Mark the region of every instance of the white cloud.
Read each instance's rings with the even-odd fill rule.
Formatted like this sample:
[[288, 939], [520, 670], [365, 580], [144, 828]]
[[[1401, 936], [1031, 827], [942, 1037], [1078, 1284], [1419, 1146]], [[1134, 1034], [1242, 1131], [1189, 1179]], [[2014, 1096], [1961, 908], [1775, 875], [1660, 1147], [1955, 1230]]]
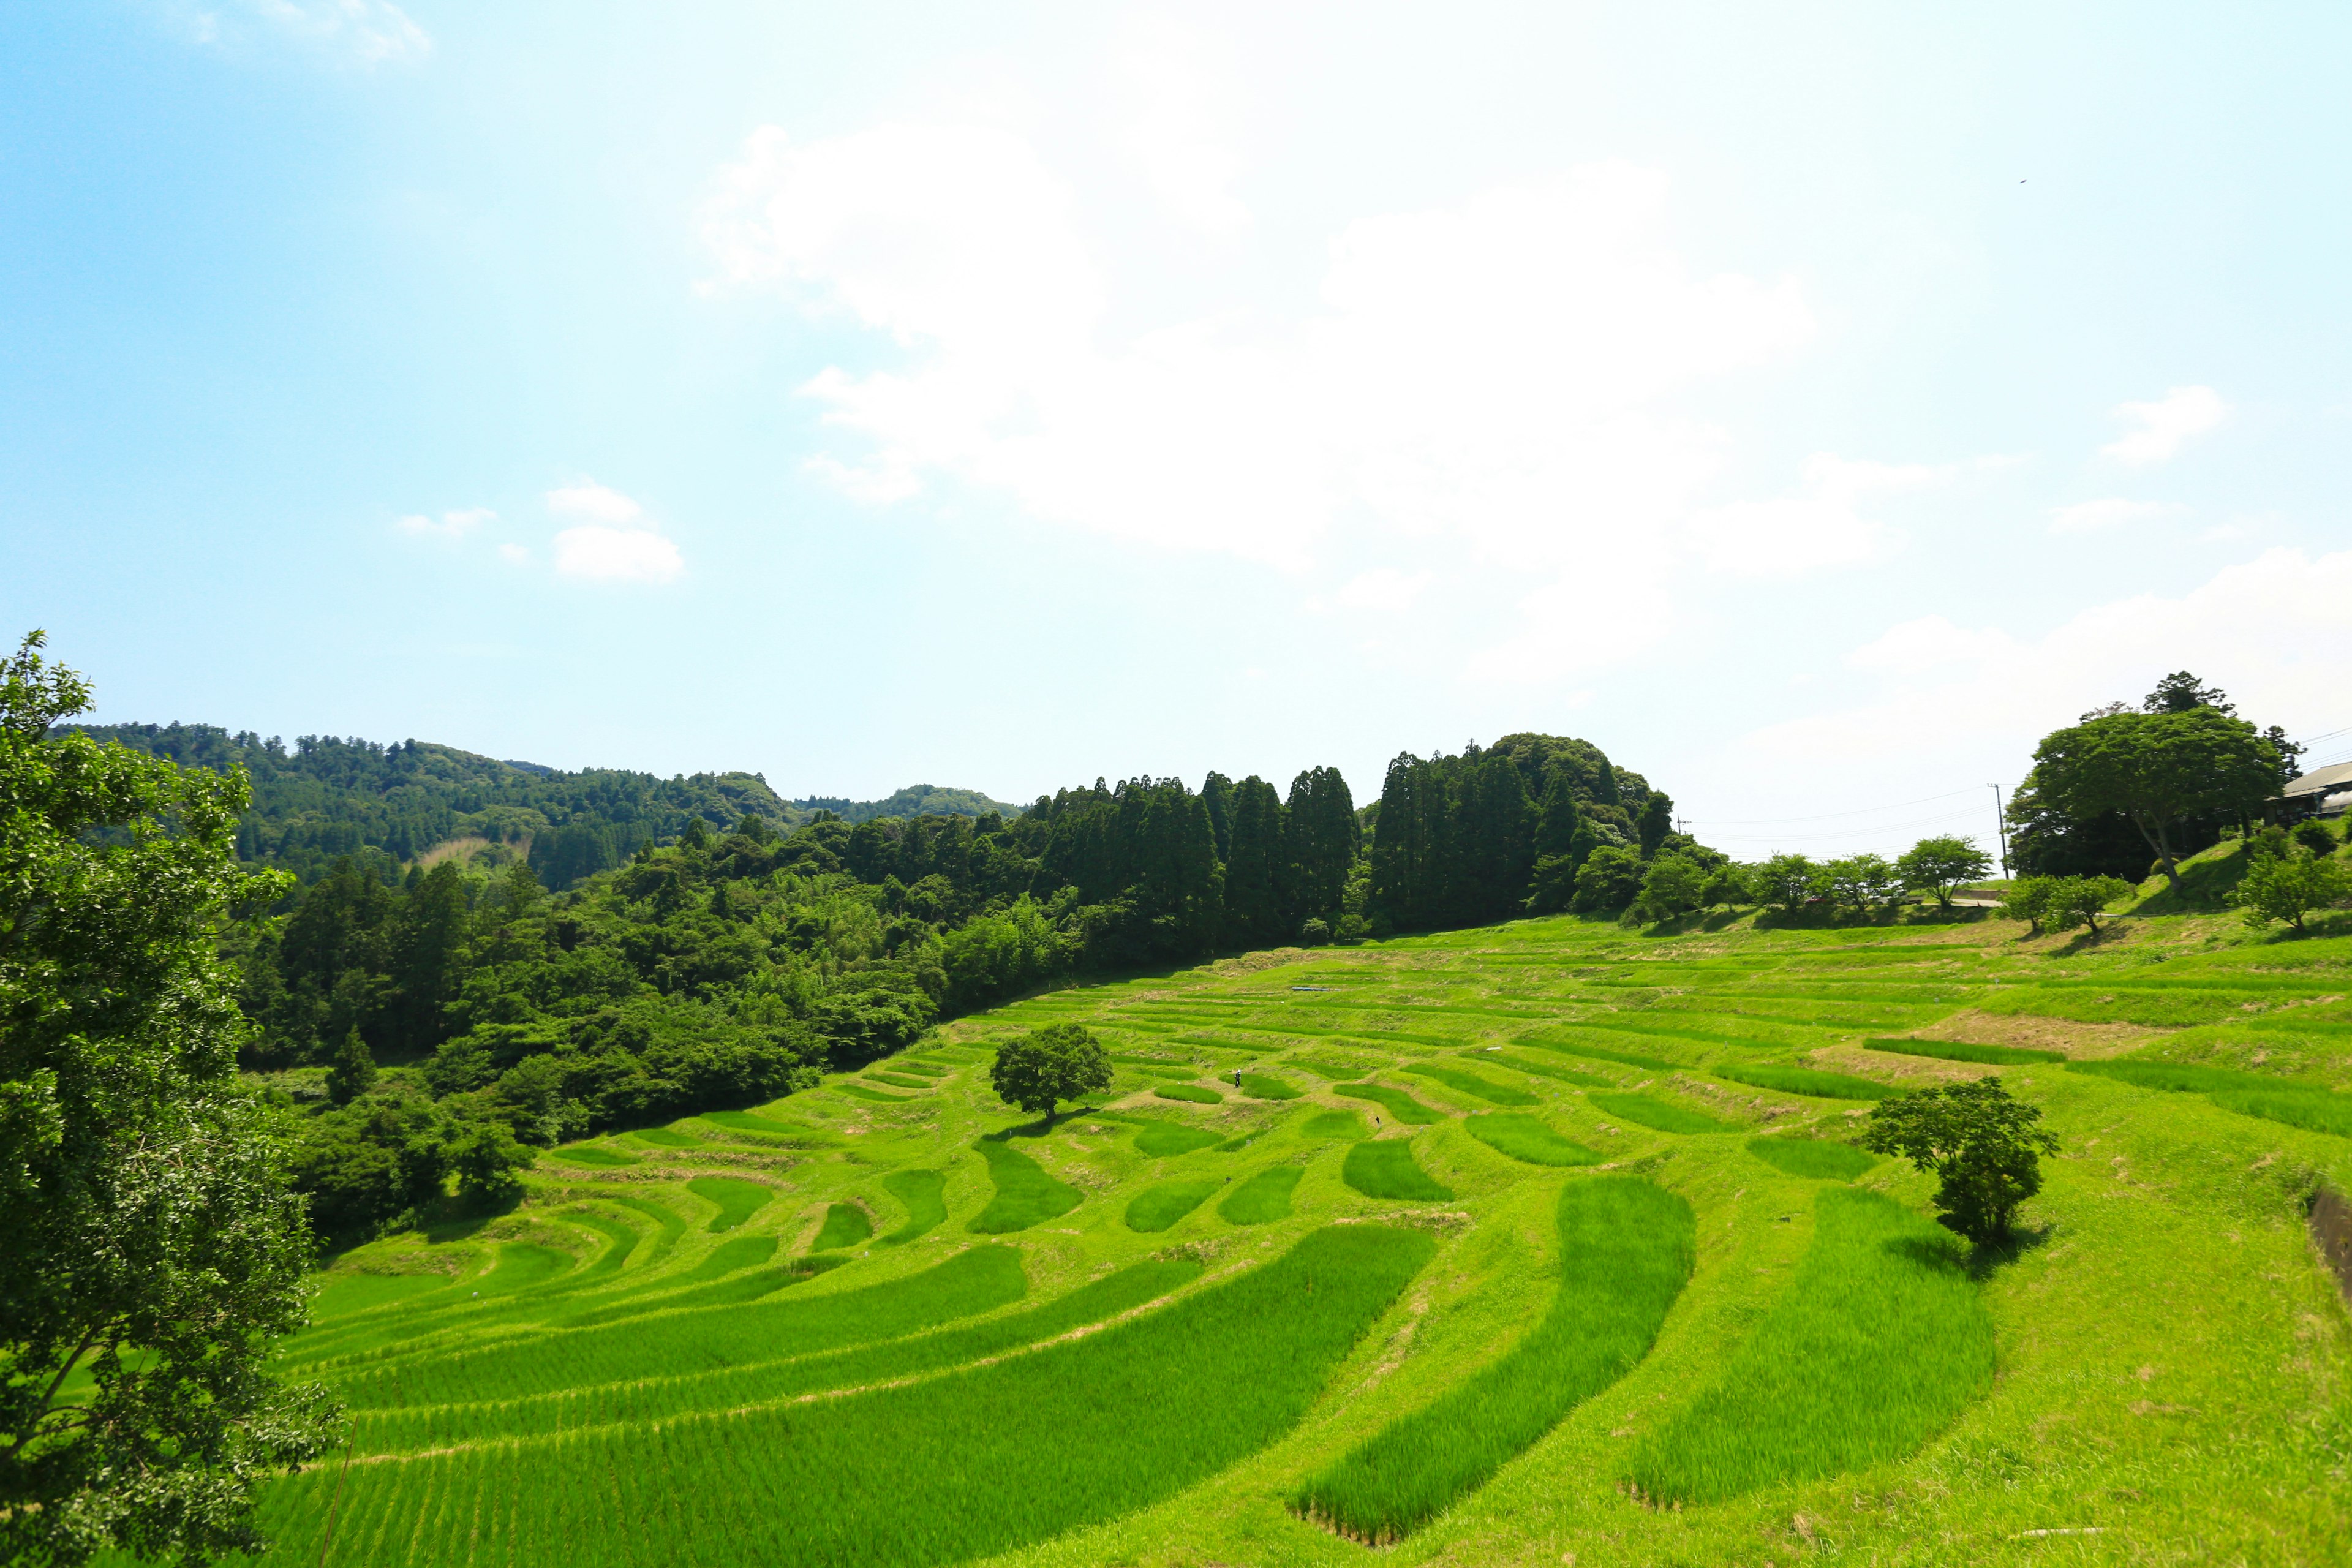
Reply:
[[2176, 513], [2186, 509], [2174, 504], [2137, 501], [2119, 498], [2107, 498], [2056, 507], [2050, 513], [2052, 532], [2067, 533], [2098, 531]]
[[230, 0], [219, 5], [199, 5], [166, 0], [180, 27], [197, 43], [232, 48], [247, 47], [259, 40], [273, 38], [363, 67], [415, 63], [430, 55], [431, 37], [392, 0]]
[[563, 575], [597, 580], [658, 583], [675, 580], [685, 569], [679, 551], [634, 498], [592, 480], [547, 491], [545, 504], [557, 516], [590, 520], [555, 534], [555, 571]]
[[[843, 315], [888, 335], [906, 351], [898, 367], [861, 373], [833, 366], [805, 384], [841, 441], [809, 468], [871, 501], [905, 498], [932, 476], [1003, 491], [1033, 516], [1163, 546], [1222, 551], [1285, 568], [1303, 568], [1341, 519], [1523, 571], [1610, 571], [1654, 583], [1679, 552], [1678, 531], [1718, 468], [1721, 436], [1672, 406], [1681, 394], [1802, 346], [1815, 324], [1795, 284], [1693, 270], [1669, 244], [1666, 182], [1654, 172], [1610, 163], [1486, 192], [1454, 205], [1360, 220], [1331, 239], [1318, 306], [1299, 320], [1208, 317], [1107, 337], [1108, 285], [1078, 223], [1071, 193], [1022, 138], [991, 127], [894, 124], [803, 145], [768, 127], [720, 174], [703, 226], [723, 286], [778, 287], [813, 311]], [[1816, 514], [1795, 521], [1776, 570], [1854, 554]], [[1875, 468], [1851, 464], [1818, 480], [1829, 500], [1870, 492]], [[1617, 638], [1538, 640], [1622, 658], [1664, 627]]]
[[1165, 16], [1143, 16], [1133, 21], [1113, 60], [1128, 117], [1118, 139], [1122, 149], [1140, 171], [1161, 208], [1176, 221], [1210, 237], [1228, 237], [1248, 227], [1251, 214], [1230, 190], [1240, 163], [1227, 140], [1216, 134], [1208, 81], [1198, 62], [1199, 40]]
[[488, 508], [471, 508], [443, 512], [437, 519], [421, 513], [400, 517], [397, 524], [403, 531], [413, 534], [455, 541], [484, 522], [495, 520], [498, 513]]
[[2022, 757], [2042, 734], [2106, 700], [2135, 700], [2168, 671], [2189, 668], [2228, 689], [2242, 712], [2296, 731], [2321, 728], [2342, 709], [2343, 670], [2352, 667], [2352, 550], [2310, 558], [2297, 549], [2273, 549], [2222, 572], [2178, 598], [2142, 595], [2088, 609], [2036, 639], [2020, 639], [1995, 629], [1939, 635], [1949, 626], [1938, 617], [1898, 626], [1849, 658], [1851, 663], [1897, 678], [1881, 701], [1771, 726], [1746, 738], [1747, 748], [1808, 765], [1984, 752]]
[[502, 560], [513, 564], [526, 564], [530, 559], [530, 552], [526, 547], [515, 542], [502, 542], [497, 549]]
[[2168, 460], [2189, 440], [2218, 427], [2228, 413], [2227, 405], [2211, 387], [2200, 385], [2171, 387], [2160, 401], [2121, 404], [2113, 413], [2132, 427], [2116, 440], [2100, 448], [2101, 455], [2129, 466], [2146, 466]]
[[1693, 538], [1709, 564], [1719, 570], [1758, 577], [1791, 577], [1825, 567], [1852, 564], [1876, 558], [1888, 549], [1888, 531], [1859, 510], [1867, 500], [1948, 485], [1958, 472], [1955, 465], [1891, 465], [1817, 453], [1804, 466], [1802, 489], [1797, 495], [1762, 501], [1742, 501], [1701, 511], [1694, 521]]
[[1432, 580], [1428, 572], [1408, 574], [1394, 567], [1382, 567], [1361, 574], [1342, 586], [1334, 596], [1339, 604], [1349, 608], [1391, 613], [1408, 610]]

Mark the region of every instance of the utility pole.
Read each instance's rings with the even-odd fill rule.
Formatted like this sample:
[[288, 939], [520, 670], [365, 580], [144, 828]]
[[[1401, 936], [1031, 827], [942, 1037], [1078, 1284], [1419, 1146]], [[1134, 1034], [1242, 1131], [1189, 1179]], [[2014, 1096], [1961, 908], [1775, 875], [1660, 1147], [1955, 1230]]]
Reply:
[[1996, 784], [1989, 784], [1996, 797], [1996, 822], [2000, 849], [2000, 860], [2003, 877], [2007, 879], [2011, 873], [2009, 846], [2006, 833], [2005, 812], [2000, 786]]

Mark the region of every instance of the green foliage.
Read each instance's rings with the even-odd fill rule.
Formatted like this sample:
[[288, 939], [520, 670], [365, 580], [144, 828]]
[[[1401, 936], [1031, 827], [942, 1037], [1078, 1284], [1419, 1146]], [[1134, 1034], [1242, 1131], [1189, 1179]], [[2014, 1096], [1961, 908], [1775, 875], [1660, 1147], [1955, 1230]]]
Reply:
[[467, 1125], [448, 1143], [448, 1163], [457, 1178], [460, 1202], [476, 1210], [498, 1205], [519, 1194], [521, 1185], [518, 1173], [535, 1163], [536, 1152], [518, 1142], [505, 1123], [488, 1119]]
[[1580, 912], [1604, 912], [1624, 909], [1635, 900], [1647, 876], [1647, 868], [1636, 848], [1604, 844], [1591, 853], [1577, 872], [1570, 907]]
[[2041, 1049], [1958, 1042], [1883, 1037], [1867, 1040], [1866, 1047], [1869, 1050], [1933, 1058], [1997, 1065], [2030, 1065], [2042, 1062], [2066, 1062], [2065, 1053]]
[[1820, 867], [1820, 879], [1828, 898], [1834, 903], [1860, 910], [1875, 909], [1895, 900], [1905, 884], [1895, 867], [1876, 854], [1865, 853], [1832, 860]]
[[1961, 884], [1987, 876], [1993, 868], [1993, 859], [1970, 838], [1954, 836], [1939, 836], [1921, 839], [1895, 859], [1895, 868], [1906, 890], [1933, 890], [1941, 908], [1951, 909], [1951, 893]]
[[976, 1234], [1003, 1234], [1026, 1229], [1069, 1212], [1083, 1201], [1083, 1192], [1049, 1175], [1034, 1160], [1010, 1146], [1000, 1134], [981, 1139], [975, 1145], [986, 1164], [996, 1192], [992, 1200], [967, 1227]]
[[1273, 1223], [1288, 1217], [1292, 1211], [1293, 1196], [1304, 1172], [1298, 1165], [1276, 1165], [1259, 1171], [1234, 1187], [1217, 1206], [1219, 1215], [1236, 1226]]
[[2246, 923], [2259, 929], [2273, 921], [2284, 921], [2300, 932], [2309, 913], [2352, 900], [2352, 864], [2332, 857], [2324, 858], [2307, 854], [2284, 853], [2254, 857], [2233, 891], [2231, 901], [2240, 907]]
[[1629, 1470], [1638, 1495], [1661, 1503], [1708, 1503], [1737, 1497], [1772, 1484], [1844, 1473], [1907, 1454], [1943, 1428], [1991, 1385], [1995, 1338], [1990, 1319], [1948, 1240], [1880, 1194], [1830, 1188], [1815, 1200], [1815, 1238], [1786, 1291], [1737, 1351], [1718, 1380], [1638, 1447]]
[[2177, 833], [2183, 821], [2200, 813], [2251, 816], [2281, 785], [2281, 760], [2274, 744], [2250, 724], [2210, 706], [2177, 710], [2111, 713], [2045, 737], [2035, 752], [2032, 781], [2037, 796], [2078, 822], [2109, 812], [2122, 813], [2138, 829], [2171, 885], [2179, 886]]
[[1638, 1177], [1603, 1176], [1569, 1182], [1559, 1202], [1559, 1284], [1546, 1317], [1504, 1356], [1423, 1408], [1397, 1420], [1309, 1481], [1292, 1506], [1368, 1544], [1386, 1544], [1421, 1528], [1538, 1441], [1574, 1407], [1617, 1382], [1646, 1354], [1695, 1268], [1696, 1222], [1688, 1203]]
[[1664, 854], [1650, 863], [1625, 918], [1647, 924], [1669, 920], [1706, 907], [1715, 879], [1711, 870], [1686, 856]]
[[1113, 1073], [1108, 1052], [1085, 1027], [1073, 1024], [1053, 1024], [1030, 1032], [998, 1047], [991, 1069], [991, 1084], [1003, 1101], [1034, 1113], [1043, 1113], [1050, 1123], [1060, 1102], [1108, 1089]]
[[1197, 1207], [1223, 1184], [1220, 1181], [1201, 1179], [1160, 1183], [1140, 1190], [1129, 1202], [1125, 1212], [1125, 1222], [1131, 1230], [1146, 1233], [1163, 1232]]
[[326, 1077], [326, 1086], [330, 1102], [338, 1107], [344, 1106], [373, 1086], [377, 1079], [378, 1070], [372, 1054], [354, 1026], [347, 1032], [342, 1045], [331, 1063]]
[[1718, 1065], [1708, 1069], [1716, 1076], [1759, 1088], [1813, 1097], [1852, 1100], [1884, 1100], [1901, 1092], [1891, 1086], [1866, 1078], [1803, 1068], [1758, 1064], [1754, 1065]]
[[1718, 1133], [1738, 1131], [1736, 1126], [1699, 1111], [1642, 1093], [1589, 1091], [1587, 1097], [1602, 1112], [1622, 1121], [1656, 1131], [1682, 1134]]
[[1601, 1155], [1564, 1137], [1536, 1116], [1504, 1112], [1480, 1114], [1466, 1119], [1464, 1124], [1471, 1135], [1510, 1158], [1535, 1164], [1557, 1167], [1572, 1167], [1601, 1163]]
[[883, 1177], [884, 1188], [907, 1209], [908, 1217], [904, 1225], [880, 1237], [882, 1246], [901, 1246], [932, 1230], [946, 1218], [943, 1172], [933, 1170], [898, 1170]]
[[1797, 913], [1809, 902], [1828, 893], [1824, 870], [1801, 855], [1781, 854], [1748, 868], [1745, 880], [1748, 896], [1759, 904], [1785, 914]]
[[1746, 1147], [1759, 1159], [1788, 1174], [1813, 1180], [1850, 1181], [1879, 1163], [1872, 1154], [1845, 1143], [1822, 1139], [1786, 1137], [1761, 1137], [1750, 1139]]
[[1410, 1139], [1375, 1139], [1358, 1142], [1349, 1147], [1342, 1162], [1341, 1177], [1348, 1185], [1372, 1198], [1423, 1202], [1452, 1200], [1453, 1191], [1429, 1175], [1414, 1160]]
[[37, 631], [0, 668], [0, 1558], [74, 1564], [104, 1549], [194, 1559], [259, 1547], [252, 1498], [263, 1477], [317, 1457], [331, 1431], [331, 1408], [317, 1387], [288, 1387], [263, 1372], [276, 1340], [301, 1323], [306, 1229], [266, 1111], [235, 1079], [236, 1052], [247, 1031], [215, 939], [231, 909], [276, 897], [287, 879], [239, 871], [233, 860], [236, 821], [249, 796], [244, 776], [210, 774], [54, 728], [89, 707], [89, 689], [73, 670], [46, 664]]
[[1914, 1092], [1876, 1105], [1860, 1141], [1864, 1150], [1908, 1158], [1918, 1170], [1937, 1176], [1940, 1184], [1935, 1200], [1940, 1223], [1980, 1246], [2007, 1236], [2019, 1205], [2041, 1190], [2040, 1154], [2057, 1152], [2058, 1139], [2039, 1126], [2040, 1108], [2014, 1100], [1998, 1077], [1990, 1077]]
[[1427, 1125], [1444, 1120], [1443, 1113], [1425, 1105], [1401, 1090], [1383, 1085], [1361, 1082], [1333, 1084], [1332, 1093], [1378, 1103], [1400, 1122], [1412, 1125]]
[[2108, 905], [2132, 891], [2130, 884], [2114, 877], [2068, 877], [2049, 879], [2044, 897], [2043, 921], [2061, 931], [2086, 925], [2094, 936], [2098, 932], [2098, 921]]

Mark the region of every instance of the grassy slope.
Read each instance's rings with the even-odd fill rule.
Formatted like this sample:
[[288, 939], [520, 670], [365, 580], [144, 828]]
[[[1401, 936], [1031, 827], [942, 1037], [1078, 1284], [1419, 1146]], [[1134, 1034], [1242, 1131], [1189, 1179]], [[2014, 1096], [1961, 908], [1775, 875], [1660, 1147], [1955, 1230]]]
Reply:
[[[1397, 1562], [1749, 1563], [1823, 1550], [1878, 1563], [2337, 1562], [2352, 1531], [2352, 1332], [2302, 1229], [2297, 1204], [2317, 1171], [2352, 1187], [2352, 1141], [2234, 1112], [2212, 1100], [2036, 1064], [1998, 1067], [1865, 1050], [1867, 1039], [1902, 1035], [2214, 1066], [2326, 1089], [2352, 1084], [2352, 939], [2251, 944], [2227, 916], [2137, 919], [2096, 945], [1990, 922], [1897, 931], [1636, 934], [1558, 920], [1317, 953], [1270, 970], [1254, 960], [1046, 996], [952, 1026], [950, 1037], [973, 1047], [1045, 1020], [1085, 1021], [1122, 1050], [1189, 1060], [1205, 1075], [1300, 1067], [1301, 1102], [1180, 1107], [1136, 1088], [1112, 1104], [1249, 1144], [1143, 1151], [1133, 1121], [1069, 1114], [1052, 1133], [1007, 1144], [1081, 1200], [1003, 1239], [1019, 1247], [1030, 1290], [971, 1323], [1032, 1311], [1119, 1268], [1178, 1249], [1209, 1262], [1200, 1289], [1282, 1254], [1318, 1225], [1398, 1211], [1346, 1185], [1339, 1169], [1380, 1106], [1339, 1095], [1303, 1058], [1394, 1068], [1436, 1060], [1534, 1096], [1542, 1123], [1685, 1199], [1696, 1214], [1697, 1267], [1646, 1359], [1388, 1555]], [[2000, 1069], [2063, 1139], [2021, 1248], [1977, 1270], [1996, 1352], [1993, 1387], [1909, 1451], [1845, 1476], [1770, 1483], [1730, 1500], [1652, 1512], [1620, 1489], [1642, 1446], [1689, 1414], [1758, 1332], [1810, 1255], [1822, 1180], [1779, 1171], [1748, 1150], [1761, 1131], [1846, 1133], [1864, 1106], [1732, 1081], [1712, 1067], [1809, 1068], [1908, 1087]], [[817, 1205], [855, 1202], [889, 1226], [911, 1206], [886, 1175], [938, 1170], [948, 1221], [899, 1246], [847, 1248], [845, 1266], [772, 1297], [814, 1301], [911, 1276], [989, 1240], [966, 1228], [996, 1195], [975, 1140], [1024, 1120], [989, 1099], [974, 1052], [919, 1100], [891, 1105], [818, 1092], [763, 1109], [778, 1133], [690, 1121], [694, 1144], [632, 1141], [642, 1168], [543, 1170], [523, 1212], [437, 1239], [394, 1237], [340, 1261], [310, 1351], [414, 1364], [540, 1335], [540, 1322], [657, 1295], [739, 1239], [800, 1233]], [[1464, 1119], [1488, 1102], [1413, 1074], [1413, 1096], [1441, 1116], [1412, 1140], [1412, 1156], [1452, 1193], [1435, 1260], [1339, 1368], [1297, 1429], [1164, 1501], [1011, 1552], [1006, 1563], [1361, 1563], [1363, 1550], [1293, 1516], [1286, 1501], [1349, 1451], [1491, 1366], [1545, 1317], [1559, 1274], [1553, 1216], [1564, 1184], [1592, 1174], [1522, 1163], [1472, 1137]], [[1287, 1214], [1242, 1229], [1208, 1201], [1149, 1236], [1128, 1228], [1128, 1203], [1155, 1184], [1244, 1182], [1271, 1166], [1298, 1172]], [[1734, 1138], [1654, 1131], [1607, 1112], [1578, 1081], [1514, 1070], [1512, 1056], [1556, 1065], [1742, 1131]], [[724, 1237], [686, 1180], [716, 1174], [784, 1189]], [[1888, 1161], [1853, 1182], [1924, 1214], [1931, 1183]], [[890, 1474], [911, 1495], [931, 1483], [914, 1448]], [[693, 1492], [708, 1479], [687, 1468], [630, 1482]], [[2023, 1531], [2089, 1527], [2103, 1535], [2021, 1538]]]

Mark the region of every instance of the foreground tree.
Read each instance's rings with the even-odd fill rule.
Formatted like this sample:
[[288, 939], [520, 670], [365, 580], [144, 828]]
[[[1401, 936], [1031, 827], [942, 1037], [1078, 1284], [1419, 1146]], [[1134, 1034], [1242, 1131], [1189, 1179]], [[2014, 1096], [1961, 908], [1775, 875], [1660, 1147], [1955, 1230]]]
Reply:
[[278, 897], [289, 878], [237, 870], [233, 842], [247, 784], [50, 730], [89, 706], [89, 687], [70, 669], [45, 665], [36, 632], [0, 671], [0, 1557], [12, 1563], [75, 1564], [107, 1548], [194, 1562], [264, 1544], [254, 1522], [254, 1489], [269, 1475], [318, 1456], [333, 1426], [322, 1390], [285, 1387], [262, 1373], [273, 1339], [301, 1323], [308, 1232], [262, 1107], [236, 1084], [236, 1050], [247, 1031], [215, 932], [232, 906]]
[[2110, 877], [2071, 877], [2049, 879], [2043, 896], [2042, 918], [2057, 930], [2067, 931], [2080, 925], [2087, 926], [2093, 938], [2099, 934], [2099, 921], [2109, 903], [2131, 891], [2131, 885], [2120, 879]]
[[2173, 837], [2176, 825], [2196, 814], [2251, 816], [2279, 787], [2281, 762], [2275, 748], [2251, 725], [2208, 705], [2179, 711], [2108, 714], [2045, 737], [2037, 750], [2032, 777], [2037, 795], [2078, 822], [2119, 811], [2137, 827], [2174, 890], [2179, 886]]
[[1996, 1075], [1921, 1091], [1878, 1103], [1859, 1142], [1871, 1152], [1905, 1157], [1922, 1172], [1938, 1176], [1940, 1184], [1935, 1199], [1939, 1223], [1980, 1246], [2002, 1239], [2011, 1229], [2018, 1205], [2040, 1191], [2039, 1156], [2058, 1152], [2059, 1140], [2039, 1126], [2040, 1109], [2013, 1100]]
[[1985, 876], [1992, 867], [1992, 858], [1969, 838], [1948, 836], [1925, 838], [1896, 858], [1895, 866], [1906, 890], [1933, 890], [1942, 910], [1951, 909], [1951, 893], [1961, 884]]
[[991, 1070], [991, 1083], [1003, 1100], [1034, 1114], [1043, 1114], [1050, 1125], [1060, 1103], [1109, 1089], [1112, 1070], [1107, 1051], [1082, 1025], [1055, 1024], [1030, 1032], [999, 1047]]

